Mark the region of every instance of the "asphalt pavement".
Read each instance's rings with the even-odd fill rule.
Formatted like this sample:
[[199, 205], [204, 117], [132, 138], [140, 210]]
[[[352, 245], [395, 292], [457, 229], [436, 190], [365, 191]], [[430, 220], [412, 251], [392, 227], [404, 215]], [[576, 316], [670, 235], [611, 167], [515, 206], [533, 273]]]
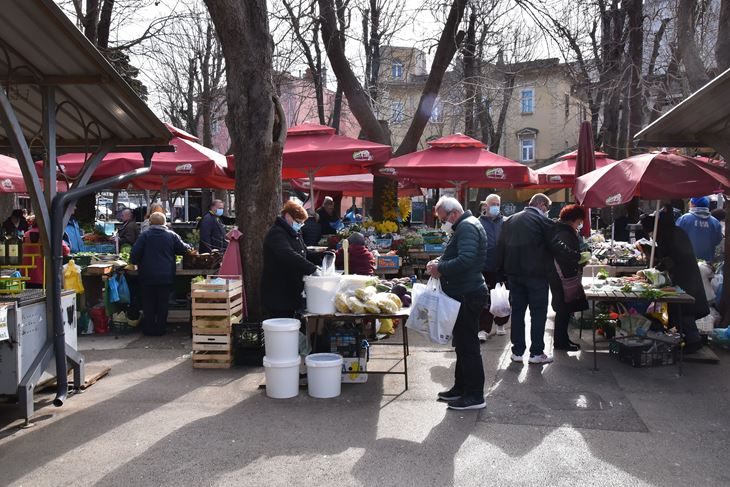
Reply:
[[[270, 400], [259, 387], [264, 379], [263, 369], [196, 370], [191, 367], [189, 329], [163, 337], [80, 337], [90, 371], [107, 364], [112, 372], [83, 393], [70, 398], [60, 410], [51, 406], [49, 393], [38, 393], [34, 427], [22, 430], [14, 405], [0, 404], [0, 485], [25, 486], [193, 486], [350, 486], [480, 486], [489, 485], [604, 486], [608, 485], [707, 486], [730, 485], [730, 352], [719, 351], [720, 365], [687, 364], [681, 378], [675, 366], [635, 369], [604, 353], [598, 354], [599, 372], [592, 371], [592, 353], [557, 353], [555, 363], [544, 366], [510, 363], [509, 336], [493, 337], [482, 347], [487, 379], [487, 409], [480, 411], [454, 412], [435, 400], [438, 392], [452, 386], [455, 354], [449, 347], [434, 345], [411, 333], [410, 388], [405, 392], [402, 376], [370, 376], [367, 384], [345, 384], [340, 397], [328, 400], [308, 398], [305, 388], [295, 400]], [[403, 366], [394, 357], [396, 346], [373, 351], [370, 367], [386, 368]]]

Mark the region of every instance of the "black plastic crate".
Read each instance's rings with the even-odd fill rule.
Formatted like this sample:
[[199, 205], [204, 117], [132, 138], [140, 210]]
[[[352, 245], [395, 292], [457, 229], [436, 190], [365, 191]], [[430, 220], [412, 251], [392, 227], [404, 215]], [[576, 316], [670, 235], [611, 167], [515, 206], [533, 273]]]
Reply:
[[263, 366], [263, 359], [265, 352], [264, 343], [264, 334], [261, 322], [242, 322], [232, 326], [234, 365]]
[[611, 342], [609, 350], [612, 355], [616, 355], [620, 361], [627, 363], [635, 367], [649, 367], [667, 365], [673, 365], [677, 362], [678, 354], [678, 349], [671, 345], [653, 340], [634, 337], [625, 337], [616, 339]]

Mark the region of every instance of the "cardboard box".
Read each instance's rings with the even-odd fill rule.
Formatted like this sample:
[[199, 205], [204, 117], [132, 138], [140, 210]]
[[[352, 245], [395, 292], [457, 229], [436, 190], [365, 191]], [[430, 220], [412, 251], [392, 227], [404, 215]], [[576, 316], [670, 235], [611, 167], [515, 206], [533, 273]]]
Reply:
[[343, 364], [342, 383], [363, 383], [367, 382], [367, 374], [360, 371], [367, 371], [367, 362], [366, 358], [343, 358]]
[[401, 263], [400, 261], [400, 257], [396, 255], [391, 255], [389, 256], [378, 256], [376, 261], [376, 265], [377, 269], [396, 269], [400, 268]]

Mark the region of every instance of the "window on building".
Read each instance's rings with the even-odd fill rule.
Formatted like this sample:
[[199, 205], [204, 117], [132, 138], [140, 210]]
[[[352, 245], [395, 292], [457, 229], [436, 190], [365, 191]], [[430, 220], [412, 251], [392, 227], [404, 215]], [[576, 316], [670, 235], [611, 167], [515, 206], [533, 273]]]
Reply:
[[442, 109], [442, 105], [439, 103], [435, 103], [433, 107], [431, 115], [430, 120], [433, 123], [438, 123], [442, 122], [443, 114]]
[[393, 102], [391, 106], [391, 112], [392, 110], [391, 118], [392, 123], [402, 123], [404, 120], [404, 104], [400, 102]]
[[564, 116], [566, 121], [569, 119], [570, 115], [570, 95], [566, 93], [564, 96]]
[[403, 64], [399, 61], [394, 61], [392, 64], [392, 78], [395, 79], [402, 79], [403, 75]]
[[521, 162], [530, 162], [534, 161], [535, 157], [535, 138], [531, 136], [529, 137], [524, 137], [520, 139], [521, 149]]
[[534, 113], [534, 89], [523, 89], [521, 92], [521, 114], [530, 114]]

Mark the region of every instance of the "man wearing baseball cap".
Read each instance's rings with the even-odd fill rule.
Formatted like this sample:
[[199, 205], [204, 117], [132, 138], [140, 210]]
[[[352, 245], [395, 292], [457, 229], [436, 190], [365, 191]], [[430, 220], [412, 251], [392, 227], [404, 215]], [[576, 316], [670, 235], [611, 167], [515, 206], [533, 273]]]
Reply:
[[709, 262], [713, 261], [715, 254], [715, 249], [722, 239], [722, 230], [720, 222], [710, 214], [709, 205], [709, 198], [705, 197], [695, 197], [690, 200], [690, 208], [689, 212], [683, 215], [677, 220], [676, 225], [686, 232], [691, 242], [696, 258]]

